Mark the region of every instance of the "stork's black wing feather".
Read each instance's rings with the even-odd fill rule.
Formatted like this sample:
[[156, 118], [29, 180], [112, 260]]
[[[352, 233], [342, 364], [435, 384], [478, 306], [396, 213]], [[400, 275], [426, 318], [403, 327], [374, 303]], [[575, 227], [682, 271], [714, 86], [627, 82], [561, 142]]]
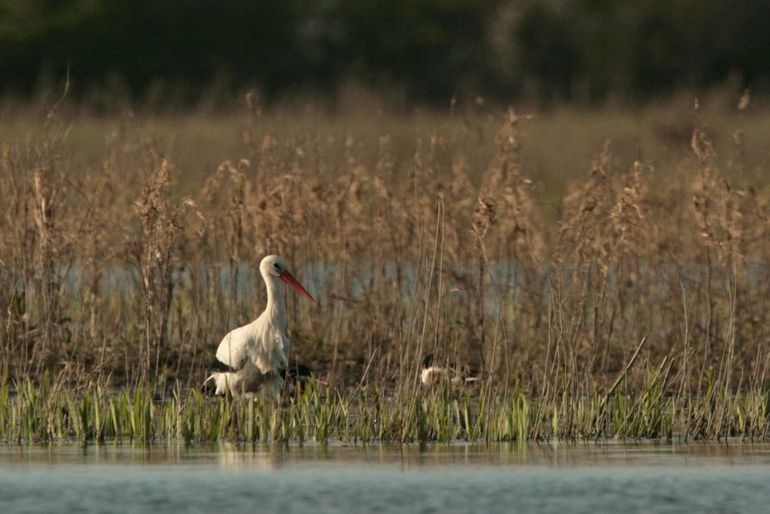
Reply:
[[208, 367], [214, 371], [225, 372], [234, 372], [238, 371], [238, 370], [222, 362], [217, 359], [214, 359], [213, 363]]

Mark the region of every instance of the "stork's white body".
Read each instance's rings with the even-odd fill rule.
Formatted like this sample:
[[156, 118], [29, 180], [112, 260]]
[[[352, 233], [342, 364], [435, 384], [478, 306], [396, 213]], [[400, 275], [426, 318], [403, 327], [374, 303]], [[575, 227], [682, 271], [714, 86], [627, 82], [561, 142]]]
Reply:
[[216, 387], [215, 394], [224, 394], [229, 390], [233, 396], [248, 395], [255, 393], [262, 389], [276, 394], [281, 391], [283, 384], [281, 373], [288, 365], [289, 340], [287, 332], [286, 307], [281, 294], [281, 281], [284, 281], [312, 300], [312, 296], [296, 281], [286, 269], [285, 261], [279, 256], [267, 256], [260, 262], [260, 272], [265, 282], [267, 291], [267, 304], [263, 313], [253, 322], [235, 329], [226, 334], [219, 345], [216, 354], [216, 359], [230, 371], [213, 372], [206, 382], [213, 381]]

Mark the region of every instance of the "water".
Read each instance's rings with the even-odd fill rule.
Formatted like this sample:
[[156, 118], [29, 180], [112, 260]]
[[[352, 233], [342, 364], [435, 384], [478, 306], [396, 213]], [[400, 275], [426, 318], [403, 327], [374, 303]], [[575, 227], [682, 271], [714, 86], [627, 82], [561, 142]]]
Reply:
[[288, 448], [222, 446], [188, 449], [172, 445], [142, 449], [127, 447], [0, 447], [0, 512], [170, 512], [406, 512], [429, 513], [477, 512], [714, 512], [767, 512], [770, 508], [770, 445], [698, 445], [676, 446], [658, 444], [624, 445], [548, 445], [444, 446], [413, 447], [385, 446], [358, 448], [344, 446]]

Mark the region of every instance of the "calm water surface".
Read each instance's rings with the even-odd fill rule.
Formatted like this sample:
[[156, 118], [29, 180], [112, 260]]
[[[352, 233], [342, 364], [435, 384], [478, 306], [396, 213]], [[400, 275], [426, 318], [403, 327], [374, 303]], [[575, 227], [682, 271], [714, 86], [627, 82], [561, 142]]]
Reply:
[[441, 446], [377, 446], [373, 447], [313, 446], [280, 448], [228, 445], [205, 447], [160, 446], [144, 449], [127, 446], [80, 447], [74, 446], [28, 447], [0, 446], [0, 512], [283, 512], [418, 512], [423, 513], [484, 512], [770, 512], [770, 445], [550, 444], [545, 445]]

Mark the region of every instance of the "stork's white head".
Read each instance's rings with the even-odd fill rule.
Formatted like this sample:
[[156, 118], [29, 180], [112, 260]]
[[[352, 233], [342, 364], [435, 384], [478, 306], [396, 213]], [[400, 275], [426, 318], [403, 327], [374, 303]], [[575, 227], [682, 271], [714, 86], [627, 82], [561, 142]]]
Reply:
[[287, 265], [285, 260], [283, 257], [276, 255], [269, 255], [264, 257], [260, 263], [260, 271], [263, 277], [273, 276], [275, 277], [279, 277], [281, 272], [287, 270]]
[[296, 291], [314, 302], [314, 298], [310, 294], [292, 275], [288, 270], [286, 262], [282, 257], [275, 255], [269, 255], [262, 259], [260, 266], [260, 272], [266, 282], [278, 279], [293, 287]]

